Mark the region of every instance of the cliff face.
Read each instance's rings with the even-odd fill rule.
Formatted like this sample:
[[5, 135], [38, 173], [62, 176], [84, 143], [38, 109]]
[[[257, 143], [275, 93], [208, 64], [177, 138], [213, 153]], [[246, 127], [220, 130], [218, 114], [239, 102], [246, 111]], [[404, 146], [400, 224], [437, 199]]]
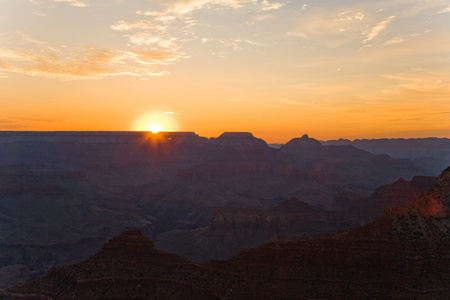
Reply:
[[157, 248], [196, 261], [207, 261], [213, 259], [228, 259], [235, 255], [237, 251], [254, 247], [278, 239], [304, 239], [337, 232], [364, 225], [382, 215], [385, 210], [396, 206], [409, 204], [413, 201], [436, 182], [437, 177], [430, 177], [416, 176], [410, 181], [400, 179], [393, 183], [378, 188], [369, 197], [343, 192], [336, 195], [332, 205], [325, 210], [316, 210], [307, 204], [294, 198], [286, 199], [278, 205], [270, 209], [243, 207], [224, 207], [215, 210], [207, 227], [185, 230], [172, 230], [159, 235], [155, 242]]
[[382, 216], [370, 224], [354, 230], [354, 235], [360, 237], [364, 236], [369, 238], [399, 240], [406, 243], [423, 244], [434, 246], [439, 246], [443, 244], [448, 245], [450, 234], [450, 166], [439, 177], [436, 184], [432, 186], [430, 190], [424, 193], [412, 203], [408, 205], [399, 207], [395, 207], [386, 211]]
[[276, 239], [305, 239], [317, 235], [334, 232], [341, 228], [331, 225], [327, 215], [323, 212], [314, 209], [305, 203], [293, 198], [284, 201], [279, 205], [270, 209], [227, 207], [216, 210], [213, 214], [211, 222], [207, 227], [190, 230], [176, 230], [167, 232], [159, 236], [155, 242], [158, 249], [177, 254], [195, 261], [207, 261], [213, 259], [227, 259], [232, 257], [240, 250], [255, 247]]
[[362, 216], [365, 220], [370, 221], [381, 215], [385, 210], [398, 206], [407, 205], [422, 194], [425, 191], [431, 188], [436, 181], [436, 177], [415, 176], [411, 181], [407, 181], [402, 178], [391, 184], [377, 188], [372, 195], [360, 203]]

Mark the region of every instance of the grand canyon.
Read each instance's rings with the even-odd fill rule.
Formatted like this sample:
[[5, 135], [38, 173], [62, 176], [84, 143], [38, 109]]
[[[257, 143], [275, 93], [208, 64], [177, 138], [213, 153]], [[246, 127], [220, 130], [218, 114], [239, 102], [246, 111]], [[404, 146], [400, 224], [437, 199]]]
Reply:
[[450, 141], [446, 139], [416, 139], [319, 141], [304, 134], [283, 145], [271, 145], [247, 132], [226, 132], [216, 138], [205, 138], [190, 132], [0, 132], [0, 287], [3, 297], [55, 299], [124, 298], [131, 296], [137, 298], [208, 299], [381, 298], [379, 297], [438, 299], [449, 295], [449, 207]]

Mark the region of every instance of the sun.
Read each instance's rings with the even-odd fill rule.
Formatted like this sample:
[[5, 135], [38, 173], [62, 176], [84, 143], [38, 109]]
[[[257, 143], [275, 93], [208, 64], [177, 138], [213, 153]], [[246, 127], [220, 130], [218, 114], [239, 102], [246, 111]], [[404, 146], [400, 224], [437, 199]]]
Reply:
[[150, 132], [155, 133], [166, 131], [178, 131], [178, 125], [174, 117], [173, 113], [161, 112], [152, 112], [139, 116], [133, 123], [131, 129], [133, 131], [146, 131]]
[[155, 134], [161, 131], [164, 131], [160, 128], [162, 127], [158, 124], [151, 124], [146, 131], [149, 131]]

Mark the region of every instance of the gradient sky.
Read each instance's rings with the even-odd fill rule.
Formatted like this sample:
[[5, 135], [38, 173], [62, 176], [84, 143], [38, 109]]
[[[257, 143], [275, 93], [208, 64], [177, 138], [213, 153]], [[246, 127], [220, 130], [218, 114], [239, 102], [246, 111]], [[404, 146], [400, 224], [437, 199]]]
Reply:
[[306, 133], [317, 139], [403, 137], [450, 137], [450, 6], [448, 0], [390, 0], [384, 1], [328, 0], [91, 0], [0, 0], [0, 130], [148, 130], [152, 121], [165, 130], [193, 131], [202, 136], [217, 136], [226, 131], [249, 131], [268, 142], [285, 142]]

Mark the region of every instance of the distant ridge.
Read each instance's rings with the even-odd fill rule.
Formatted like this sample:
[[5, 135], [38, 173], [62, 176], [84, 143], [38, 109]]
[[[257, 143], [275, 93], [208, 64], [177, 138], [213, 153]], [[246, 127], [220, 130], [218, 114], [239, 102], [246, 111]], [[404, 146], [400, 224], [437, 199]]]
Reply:
[[336, 145], [340, 146], [345, 145], [352, 145], [356, 147], [370, 152], [376, 154], [386, 154], [395, 157], [400, 157], [414, 159], [425, 157], [432, 157], [436, 159], [444, 161], [446, 164], [450, 164], [450, 139], [446, 138], [439, 138], [431, 137], [429, 138], [411, 138], [403, 139], [405, 138], [379, 139], [356, 139], [352, 141], [347, 139], [331, 140], [322, 142], [323, 145]]

